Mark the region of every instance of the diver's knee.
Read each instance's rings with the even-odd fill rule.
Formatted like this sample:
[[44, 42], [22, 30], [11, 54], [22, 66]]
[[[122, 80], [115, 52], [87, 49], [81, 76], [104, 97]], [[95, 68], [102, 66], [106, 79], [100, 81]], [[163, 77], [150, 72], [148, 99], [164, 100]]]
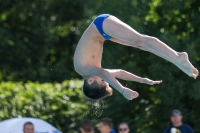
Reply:
[[144, 38], [146, 43], [149, 42], [158, 42], [160, 40], [158, 38], [150, 36], [145, 35]]
[[143, 43], [145, 48], [148, 49], [148, 48], [152, 48], [152, 44], [154, 44], [158, 43], [159, 39], [155, 37], [144, 35], [143, 39], [144, 37], [144, 43]]
[[146, 44], [148, 43], [146, 43], [148, 39], [144, 36], [146, 35], [140, 35], [142, 36], [138, 37], [134, 44], [136, 45], [134, 46], [140, 49], [145, 50], [146, 50], [147, 46]]

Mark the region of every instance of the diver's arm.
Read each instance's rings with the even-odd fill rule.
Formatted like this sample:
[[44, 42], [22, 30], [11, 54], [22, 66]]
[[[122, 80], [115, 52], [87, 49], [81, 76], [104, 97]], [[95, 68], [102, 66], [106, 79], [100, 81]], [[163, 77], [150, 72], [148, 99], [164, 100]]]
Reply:
[[155, 84], [159, 84], [163, 81], [159, 80], [161, 81], [154, 81], [150, 79], [146, 78], [143, 78], [135, 75], [131, 73], [124, 70], [118, 69], [105, 69], [115, 77], [120, 79], [134, 81], [136, 82], [143, 83], [151, 85]]
[[121, 85], [111, 73], [105, 69], [99, 68], [100, 67], [90, 66], [86, 66], [76, 70], [77, 71], [83, 75], [81, 76], [91, 76], [89, 75], [98, 76], [100, 77], [107, 82], [125, 97], [126, 99], [131, 100], [134, 98], [138, 97], [138, 93], [137, 92], [130, 89]]

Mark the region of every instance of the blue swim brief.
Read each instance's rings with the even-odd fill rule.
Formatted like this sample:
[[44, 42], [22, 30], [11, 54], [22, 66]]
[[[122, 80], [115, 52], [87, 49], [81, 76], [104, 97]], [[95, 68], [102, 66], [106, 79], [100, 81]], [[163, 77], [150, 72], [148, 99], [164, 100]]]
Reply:
[[106, 32], [103, 31], [103, 27], [101, 26], [103, 26], [103, 22], [106, 18], [110, 16], [109, 14], [103, 14], [99, 15], [99, 16], [95, 18], [93, 22], [101, 35], [103, 36], [105, 40], [108, 40], [112, 37], [110, 36], [104, 33]]

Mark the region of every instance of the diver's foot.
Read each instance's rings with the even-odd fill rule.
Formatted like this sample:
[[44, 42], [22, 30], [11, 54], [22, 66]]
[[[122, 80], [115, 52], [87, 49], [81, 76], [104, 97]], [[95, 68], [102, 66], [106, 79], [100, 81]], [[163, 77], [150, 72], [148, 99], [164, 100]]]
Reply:
[[196, 78], [199, 74], [198, 70], [191, 64], [188, 58], [188, 54], [185, 52], [181, 52], [183, 53], [178, 53], [179, 57], [179, 60], [176, 65], [178, 67], [184, 72], [191, 77], [193, 77], [195, 80]]

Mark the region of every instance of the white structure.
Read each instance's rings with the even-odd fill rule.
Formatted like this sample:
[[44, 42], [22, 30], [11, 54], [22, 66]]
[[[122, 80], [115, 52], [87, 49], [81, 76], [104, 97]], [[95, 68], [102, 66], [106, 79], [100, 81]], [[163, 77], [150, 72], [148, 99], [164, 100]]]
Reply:
[[34, 126], [34, 129], [35, 133], [61, 133], [60, 131], [53, 126], [48, 123], [45, 121], [37, 118], [33, 118], [23, 117], [19, 116], [18, 118], [14, 118], [2, 121], [1, 123], [0, 121], [0, 133], [23, 133], [23, 127], [26, 122], [32, 122]]

